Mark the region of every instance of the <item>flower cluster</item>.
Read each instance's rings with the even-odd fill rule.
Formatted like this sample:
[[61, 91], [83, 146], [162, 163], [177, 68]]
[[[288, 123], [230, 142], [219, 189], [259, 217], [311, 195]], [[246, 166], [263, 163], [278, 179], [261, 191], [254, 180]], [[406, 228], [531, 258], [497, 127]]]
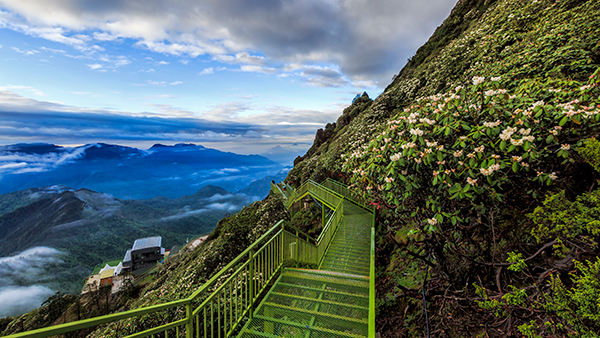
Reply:
[[[516, 91], [511, 96], [506, 89], [498, 88], [498, 78], [486, 83], [484, 76], [473, 77], [473, 88], [456, 88], [451, 92], [429, 96], [404, 109], [396, 116], [388, 121], [385, 128], [372, 137], [369, 144], [348, 153], [344, 171], [353, 173], [352, 184], [362, 190], [368, 199], [380, 199], [397, 208], [397, 212], [418, 213], [423, 220], [444, 221], [442, 216], [458, 218], [459, 209], [443, 210], [447, 208], [456, 208], [456, 201], [492, 198], [497, 200], [504, 198], [498, 194], [498, 187], [511, 183], [511, 175], [520, 171], [531, 181], [549, 184], [558, 179], [556, 173], [546, 168], [544, 163], [554, 158], [569, 159], [574, 138], [562, 138], [578, 127], [577, 137], [581, 138], [595, 131], [600, 121], [597, 105], [572, 95], [582, 95], [576, 82], [551, 83], [567, 99], [562, 102], [554, 100], [550, 103], [536, 98], [534, 92]], [[492, 89], [495, 94], [508, 94], [496, 96], [492, 105], [482, 93]], [[566, 116], [568, 111], [575, 111], [576, 115]], [[531, 170], [540, 174], [526, 174]], [[427, 204], [429, 209], [421, 208]]]

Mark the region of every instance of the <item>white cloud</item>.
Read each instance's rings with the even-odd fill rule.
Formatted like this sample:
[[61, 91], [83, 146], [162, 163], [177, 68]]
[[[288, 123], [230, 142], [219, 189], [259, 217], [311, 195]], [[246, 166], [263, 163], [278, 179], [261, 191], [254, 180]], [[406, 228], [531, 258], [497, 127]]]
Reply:
[[199, 74], [200, 75], [205, 75], [212, 74], [214, 73], [214, 69], [211, 67], [207, 68], [206, 68], [202, 70]]
[[[4, 86], [0, 86], [0, 90], [21, 91], [23, 91], [28, 92], [36, 96], [45, 96], [45, 94], [36, 88], [35, 88], [31, 86], [17, 85], [12, 85], [11, 84]], [[0, 99], [2, 97], [1, 93], [0, 95]]]
[[[0, 147], [0, 178], [5, 175], [10, 174], [19, 174], [35, 172], [43, 172], [51, 170], [58, 166], [70, 163], [82, 157], [89, 146], [85, 147], [79, 147], [71, 149], [63, 149], [63, 151], [48, 153], [42, 155], [36, 154], [29, 154], [3, 150], [3, 147]], [[4, 262], [0, 257], [0, 263]]]
[[102, 66], [103, 65], [95, 63], [97, 64], [87, 64], [88, 67], [92, 70], [96, 70], [102, 68]]
[[184, 82], [180, 81], [173, 81], [175, 82], [171, 82], [168, 84], [174, 86], [177, 85], [181, 84]]
[[18, 254], [6, 257], [0, 257], [0, 304], [4, 304], [0, 309], [0, 318], [13, 315], [18, 315], [32, 310], [38, 307], [48, 297], [54, 293], [51, 289], [38, 284], [50, 281], [53, 277], [48, 275], [45, 269], [46, 265], [53, 263], [62, 263], [61, 257], [63, 253], [55, 249], [47, 247], [34, 247]]
[[12, 48], [15, 52], [20, 53], [26, 55], [32, 55], [40, 53], [38, 52], [40, 51], [34, 50], [26, 50], [28, 51], [22, 50], [16, 47], [12, 47]]
[[171, 64], [169, 62], [165, 61], [161, 61], [156, 64], [161, 65], [166, 65]]
[[273, 74], [278, 72], [278, 70], [274, 68], [254, 65], [244, 65], [240, 67], [240, 70], [244, 72], [252, 72], [268, 74]]
[[119, 37], [116, 35], [104, 32], [94, 32], [93, 35], [94, 39], [101, 41], [114, 41], [118, 39]]
[[28, 312], [37, 308], [50, 296], [55, 293], [53, 290], [45, 286], [39, 285], [33, 285], [29, 286], [0, 286], [0, 303], [4, 305], [0, 309], [0, 318], [19, 315]]
[[[359, 84], [369, 80], [382, 86], [401, 68], [405, 61], [427, 39], [455, 5], [456, 0], [432, 0], [424, 2], [408, 0], [363, 0], [329, 1], [302, 0], [250, 2], [238, 0], [206, 1], [182, 0], [174, 3], [164, 0], [150, 0], [142, 2], [91, 2], [77, 3], [70, 1], [57, 2], [0, 0], [0, 4], [4, 9], [1, 18], [2, 26], [26, 34], [65, 44], [86, 53], [102, 50], [102, 46], [94, 45], [95, 41], [133, 40], [135, 45], [157, 53], [194, 58], [200, 55], [207, 55], [218, 61], [246, 66], [257, 66], [266, 68], [243, 68], [248, 71], [279, 72], [289, 64], [311, 65], [318, 64], [337, 68], [349, 84]], [[342, 83], [328, 78], [308, 78], [309, 85], [336, 86]]]
[[66, 51], [61, 49], [56, 49], [44, 47], [42, 47], [38, 48], [47, 52], [57, 53], [64, 54], [66, 53]]

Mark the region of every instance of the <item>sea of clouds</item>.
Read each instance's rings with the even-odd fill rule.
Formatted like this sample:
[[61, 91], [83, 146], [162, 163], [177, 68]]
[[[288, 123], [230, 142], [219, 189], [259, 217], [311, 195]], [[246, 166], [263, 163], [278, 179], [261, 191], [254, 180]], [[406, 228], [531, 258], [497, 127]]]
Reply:
[[13, 316], [22, 314], [30, 311], [40, 306], [42, 302], [55, 293], [48, 285], [53, 279], [52, 274], [48, 271], [47, 266], [52, 263], [63, 263], [60, 257], [65, 254], [58, 250], [48, 247], [35, 247], [12, 256], [0, 257], [0, 305], [0, 318], [8, 316]]

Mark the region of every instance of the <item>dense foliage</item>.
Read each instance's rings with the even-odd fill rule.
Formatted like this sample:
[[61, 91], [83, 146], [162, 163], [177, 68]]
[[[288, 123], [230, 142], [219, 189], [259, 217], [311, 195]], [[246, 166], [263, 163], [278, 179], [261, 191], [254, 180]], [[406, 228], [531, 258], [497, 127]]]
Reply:
[[598, 250], [596, 184], [599, 153], [598, 143], [599, 107], [598, 69], [600, 65], [599, 24], [600, 2], [577, 0], [483, 0], [460, 1], [449, 17], [378, 98], [354, 114], [351, 122], [338, 128], [313, 154], [298, 162], [288, 177], [288, 182], [300, 183], [307, 179], [331, 177], [351, 184], [378, 208], [377, 250], [378, 330], [384, 337], [416, 335], [426, 331], [422, 292], [427, 295], [431, 333], [440, 337], [517, 335], [548, 336], [588, 332], [599, 333], [589, 308], [567, 316], [565, 310], [581, 307], [583, 298], [597, 299], [594, 283], [583, 282], [592, 278]]

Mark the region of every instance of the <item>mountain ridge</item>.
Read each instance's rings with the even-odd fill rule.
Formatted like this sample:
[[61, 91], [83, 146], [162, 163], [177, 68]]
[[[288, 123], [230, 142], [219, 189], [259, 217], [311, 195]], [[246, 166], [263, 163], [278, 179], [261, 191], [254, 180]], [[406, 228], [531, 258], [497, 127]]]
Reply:
[[237, 191], [247, 186], [248, 182], [270, 175], [276, 174], [283, 169], [281, 165], [259, 155], [243, 155], [206, 148], [200, 145], [182, 143], [171, 146], [156, 144], [148, 150], [141, 150], [136, 148], [102, 143], [94, 143], [72, 148], [66, 148], [49, 144], [20, 144], [0, 147], [0, 194], [35, 187], [63, 185], [75, 188], [89, 188], [93, 190], [108, 193], [122, 199], [147, 199], [162, 194], [172, 198], [193, 194], [204, 185], [216, 185], [230, 191]]

